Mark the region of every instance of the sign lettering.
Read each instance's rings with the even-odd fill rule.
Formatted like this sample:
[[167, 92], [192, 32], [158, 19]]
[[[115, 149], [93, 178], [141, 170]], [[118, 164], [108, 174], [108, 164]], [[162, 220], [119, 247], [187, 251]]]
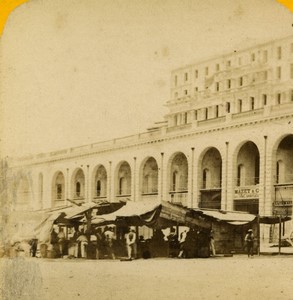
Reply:
[[252, 199], [259, 198], [259, 188], [257, 187], [246, 187], [244, 188], [236, 188], [235, 191], [234, 195], [234, 199]]

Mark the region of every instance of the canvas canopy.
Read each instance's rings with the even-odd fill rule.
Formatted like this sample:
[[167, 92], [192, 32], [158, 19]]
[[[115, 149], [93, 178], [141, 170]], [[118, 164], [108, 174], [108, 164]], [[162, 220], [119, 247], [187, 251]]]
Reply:
[[277, 223], [289, 221], [291, 220], [291, 217], [285, 216], [286, 217], [272, 216], [261, 216], [260, 219], [260, 223], [265, 224], [279, 224]]
[[218, 210], [198, 209], [194, 209], [195, 213], [196, 213], [200, 215], [204, 218], [208, 220], [209, 219], [215, 221], [228, 223], [232, 225], [244, 225], [249, 223], [255, 221], [256, 217], [256, 215], [251, 214], [243, 212], [228, 211]]
[[93, 202], [85, 203], [79, 206], [73, 206], [73, 205], [56, 208], [50, 210], [46, 210], [45, 216], [38, 226], [34, 230], [35, 234], [38, 238], [40, 242], [48, 242], [50, 238], [50, 234], [52, 230], [54, 223], [62, 226], [72, 226], [80, 224], [84, 221], [87, 212], [91, 219], [92, 211], [95, 208], [95, 214], [103, 214], [109, 212], [113, 212], [125, 204], [120, 202], [115, 203], [111, 203], [103, 201], [98, 202]]
[[251, 214], [239, 212], [227, 212], [216, 210], [193, 209], [187, 208], [167, 202], [163, 201], [161, 202], [127, 202], [125, 206], [111, 214], [97, 216], [92, 219], [92, 224], [99, 225], [114, 223], [129, 225], [156, 227], [160, 228], [175, 225], [198, 226], [204, 228], [211, 228], [214, 221], [219, 221], [226, 222], [233, 225], [242, 225], [247, 224], [255, 220], [256, 216]]

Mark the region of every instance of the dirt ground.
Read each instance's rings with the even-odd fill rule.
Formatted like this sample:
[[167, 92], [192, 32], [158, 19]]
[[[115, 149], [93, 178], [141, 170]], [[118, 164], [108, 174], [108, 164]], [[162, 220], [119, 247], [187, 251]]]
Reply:
[[273, 256], [257, 256], [249, 259], [244, 254], [231, 257], [214, 257], [206, 259], [181, 259], [173, 258], [141, 259], [132, 261], [108, 260], [58, 259], [25, 258], [21, 257], [10, 259], [1, 259], [2, 288], [2, 299], [35, 299], [39, 300], [48, 299], [129, 299], [150, 299], [154, 300], [175, 299], [272, 299], [293, 299], [293, 256], [289, 255]]

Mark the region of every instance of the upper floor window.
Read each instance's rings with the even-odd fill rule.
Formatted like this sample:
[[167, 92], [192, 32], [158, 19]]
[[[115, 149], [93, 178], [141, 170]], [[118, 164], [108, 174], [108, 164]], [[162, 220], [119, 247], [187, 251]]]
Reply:
[[218, 62], [216, 65], [216, 71], [219, 71], [220, 69], [220, 64]]
[[219, 91], [219, 82], [216, 82], [216, 91]]
[[207, 120], [208, 118], [208, 108], [204, 108], [203, 110], [203, 114], [204, 120]]
[[175, 191], [177, 190], [178, 178], [178, 172], [176, 171], [174, 171], [172, 175], [172, 190]]
[[293, 90], [291, 90], [290, 93], [290, 99], [292, 103], [293, 101]]
[[267, 94], [263, 94], [262, 97], [262, 102], [263, 106], [266, 106], [267, 104]]
[[195, 70], [195, 78], [198, 78], [198, 70]]
[[215, 107], [215, 117], [218, 118], [219, 116], [219, 107], [217, 104]]
[[227, 88], [230, 89], [231, 87], [231, 79], [228, 79], [227, 82]]
[[198, 92], [198, 87], [195, 87], [194, 91], [195, 89], [195, 92]]
[[205, 69], [205, 75], [207, 76], [209, 73], [209, 68], [207, 66]]
[[282, 49], [279, 45], [279, 47], [277, 47], [277, 59], [281, 59], [282, 57]]
[[101, 182], [99, 179], [96, 184], [96, 196], [100, 197], [99, 196], [101, 195]]
[[176, 74], [174, 77], [174, 85], [177, 86], [178, 82], [178, 78]]
[[198, 118], [198, 113], [196, 109], [194, 112], [194, 120], [197, 120]]
[[184, 124], [187, 124], [188, 120], [188, 114], [186, 111], [183, 116], [183, 120]]
[[188, 75], [187, 71], [184, 75], [184, 80], [187, 81], [188, 81]]
[[237, 168], [237, 186], [240, 186], [245, 185], [245, 169], [243, 164], [239, 164]]
[[281, 79], [281, 68], [279, 65], [277, 68], [277, 79]]
[[184, 90], [184, 95], [188, 95], [188, 90]]
[[80, 197], [81, 193], [81, 186], [80, 182], [76, 182], [76, 196], [79, 197]]
[[240, 77], [239, 80], [239, 86], [243, 86], [243, 77]]
[[255, 60], [255, 53], [252, 53], [251, 56], [251, 62], [254, 62]]
[[177, 126], [178, 124], [178, 119], [177, 115], [174, 115], [174, 126]]
[[293, 53], [293, 43], [291, 43], [290, 48], [291, 53]]
[[242, 99], [238, 99], [238, 112], [242, 112]]
[[56, 187], [56, 192], [58, 201], [60, 199], [62, 199], [63, 190], [62, 189], [62, 184], [57, 184]]
[[250, 97], [250, 109], [253, 110], [255, 109], [255, 102], [254, 97]]
[[277, 93], [277, 104], [281, 104], [281, 93]]
[[226, 112], [229, 113], [230, 113], [230, 105], [231, 107], [230, 102], [226, 102]]
[[231, 67], [231, 60], [228, 60], [226, 63], [227, 68], [228, 67]]

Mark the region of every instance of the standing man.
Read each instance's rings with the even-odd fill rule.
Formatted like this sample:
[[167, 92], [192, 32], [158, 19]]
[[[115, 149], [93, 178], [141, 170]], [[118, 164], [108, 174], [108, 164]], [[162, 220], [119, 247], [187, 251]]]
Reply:
[[115, 233], [114, 232], [114, 228], [112, 227], [107, 227], [107, 228], [104, 233], [104, 237], [105, 243], [106, 251], [108, 255], [108, 257], [112, 257], [110, 258], [115, 259], [114, 249], [114, 242], [116, 239]]
[[128, 233], [126, 233], [125, 237], [126, 241], [126, 245], [128, 257], [130, 259], [135, 259], [137, 255], [136, 235], [134, 228], [130, 228]]
[[248, 257], [253, 257], [254, 253], [253, 254], [254, 239], [253, 230], [251, 229], [249, 229], [245, 237], [245, 239], [247, 250]]
[[65, 234], [62, 227], [61, 229], [60, 227], [59, 231], [58, 236], [57, 234], [59, 248], [60, 256], [63, 257], [63, 256], [65, 253], [64, 254], [65, 238]]
[[179, 242], [180, 246], [180, 251], [178, 257], [178, 258], [182, 258], [186, 256], [185, 241], [186, 241], [187, 231], [185, 230], [180, 234], [180, 238]]
[[214, 241], [213, 230], [211, 230], [210, 233], [209, 237], [210, 249], [212, 256], [215, 256], [216, 254], [215, 246]]

